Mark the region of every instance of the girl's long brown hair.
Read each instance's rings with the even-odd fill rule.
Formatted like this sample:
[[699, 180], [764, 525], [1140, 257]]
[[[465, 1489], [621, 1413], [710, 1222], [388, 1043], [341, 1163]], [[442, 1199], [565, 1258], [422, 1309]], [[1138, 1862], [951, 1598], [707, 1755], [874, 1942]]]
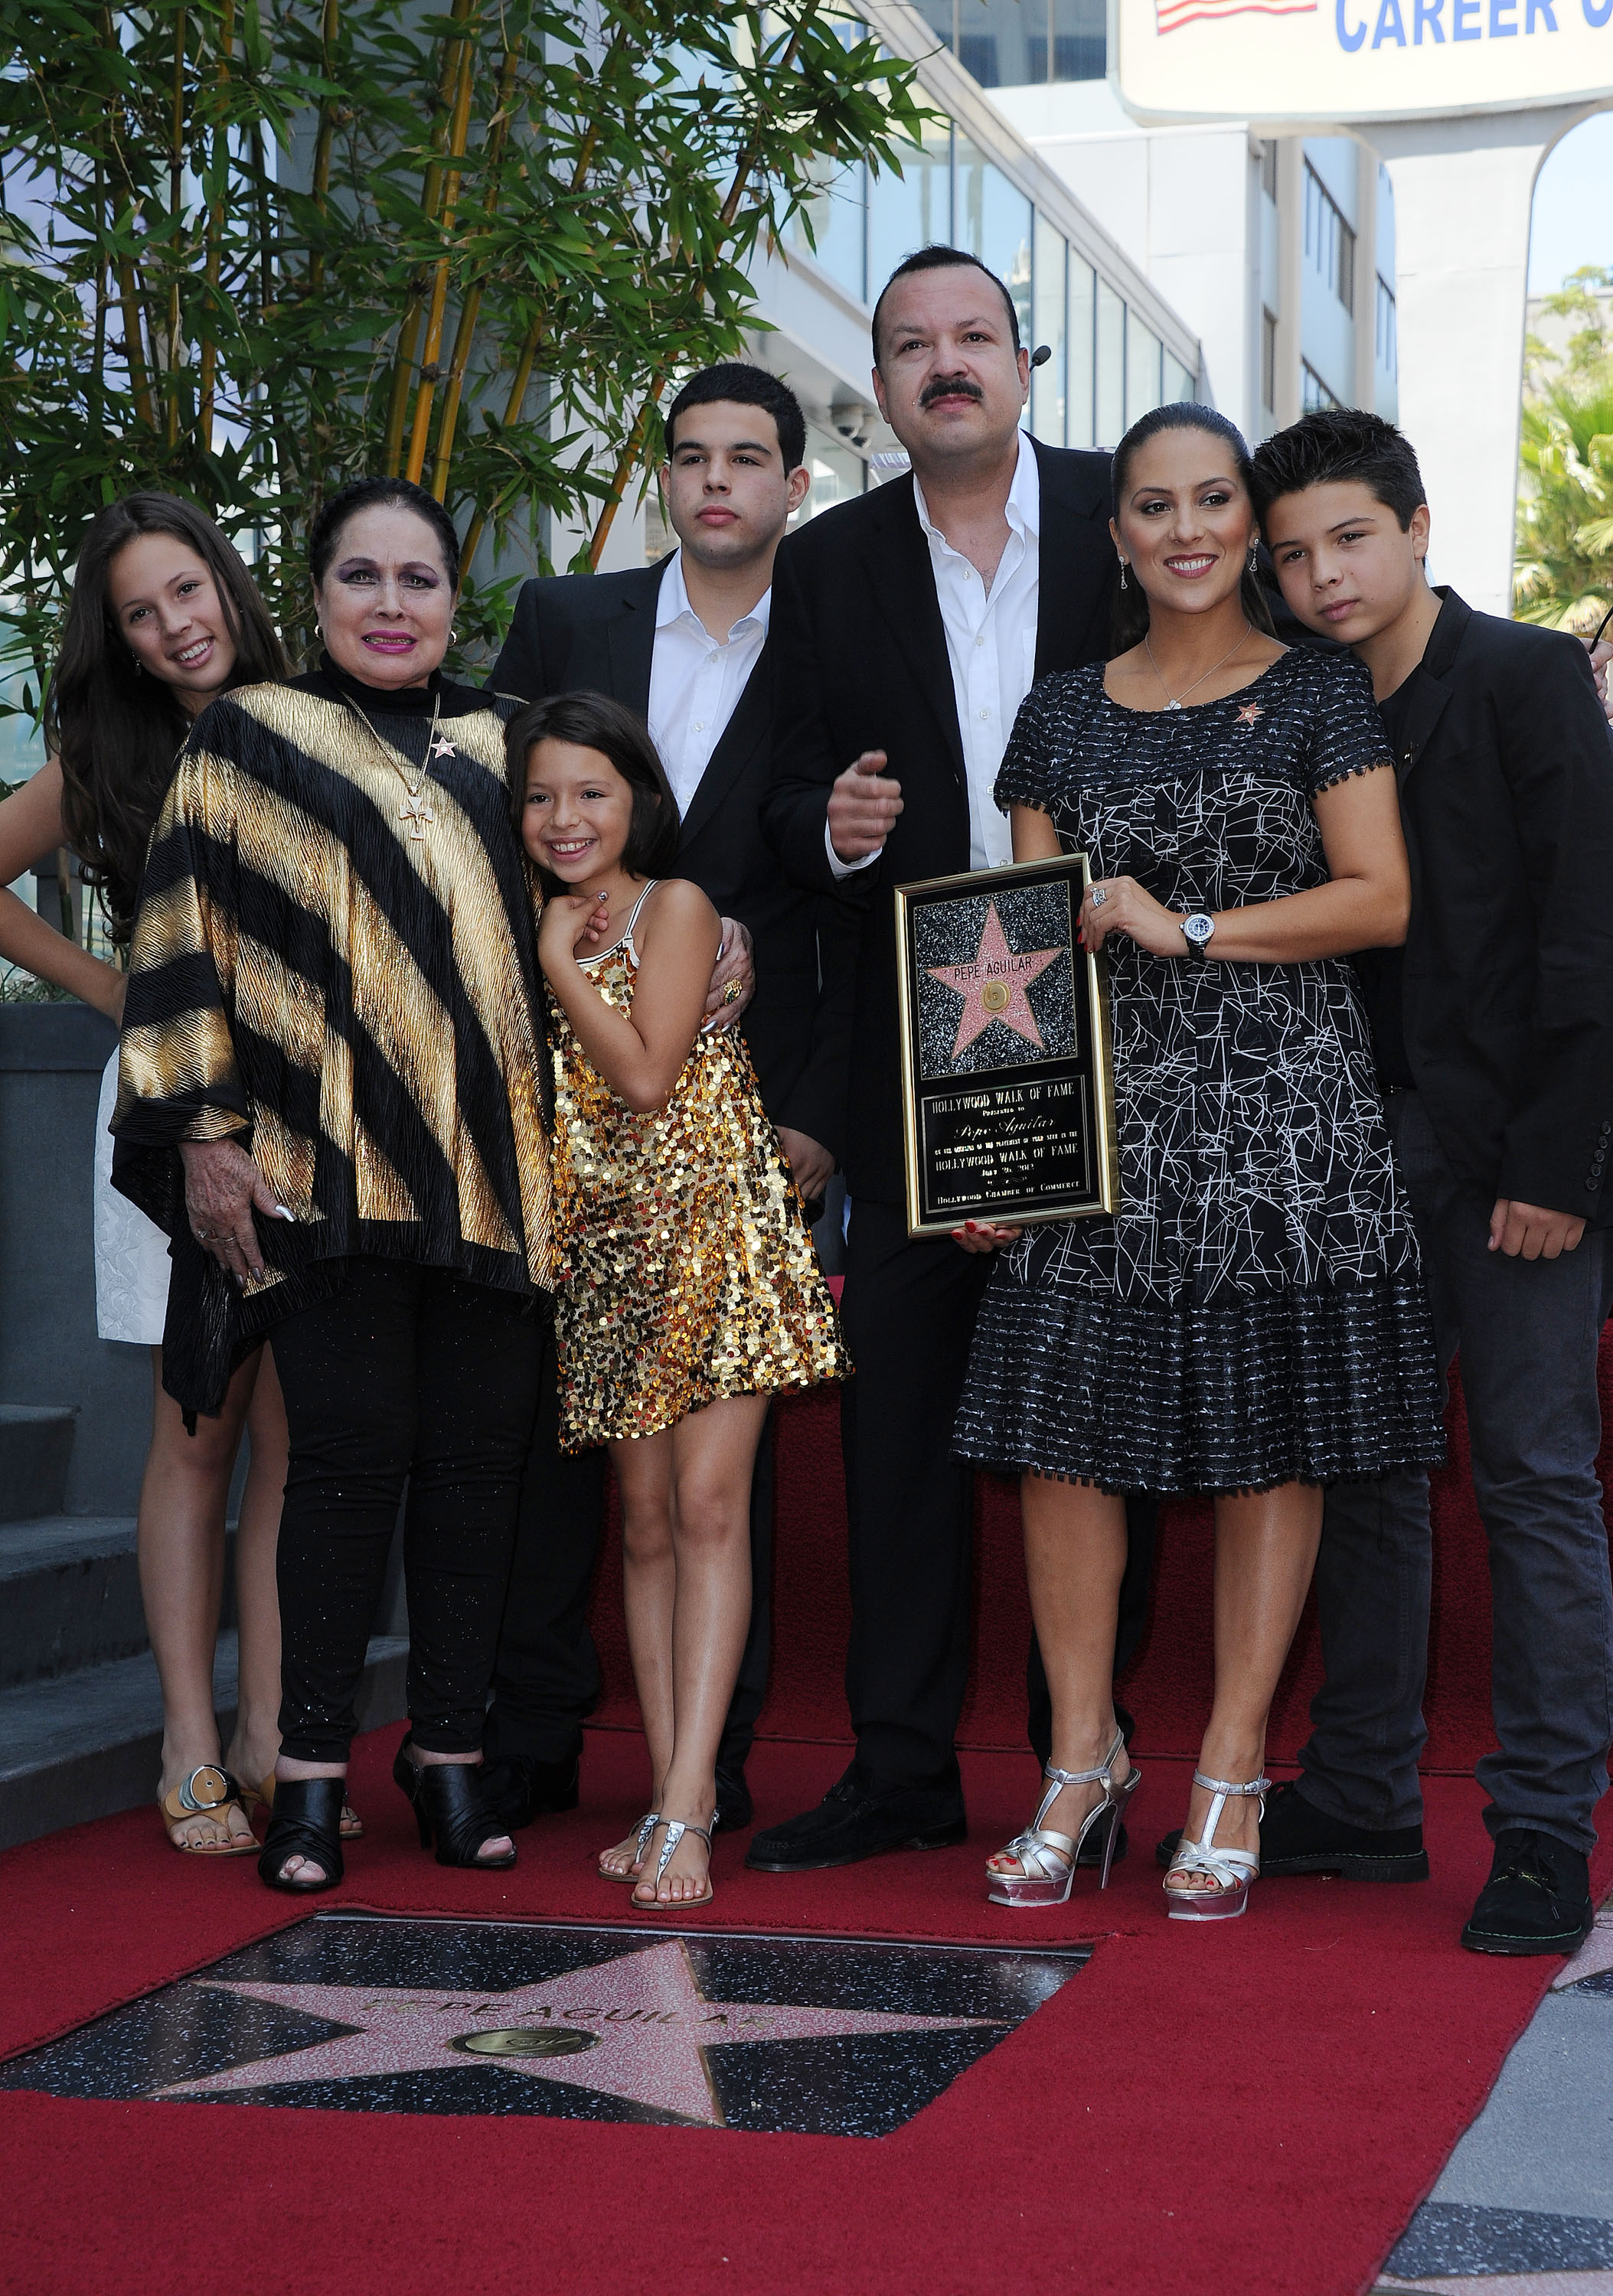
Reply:
[[213, 578], [236, 654], [231, 686], [274, 681], [288, 675], [284, 652], [255, 584], [239, 554], [210, 519], [191, 503], [162, 493], [138, 491], [106, 506], [93, 519], [79, 553], [61, 650], [45, 698], [44, 719], [46, 745], [62, 760], [63, 823], [85, 882], [100, 890], [114, 941], [129, 938], [150, 835], [192, 722], [164, 680], [136, 670], [134, 655], [115, 624], [110, 599], [111, 565], [128, 543], [148, 534], [168, 534], [194, 550]]

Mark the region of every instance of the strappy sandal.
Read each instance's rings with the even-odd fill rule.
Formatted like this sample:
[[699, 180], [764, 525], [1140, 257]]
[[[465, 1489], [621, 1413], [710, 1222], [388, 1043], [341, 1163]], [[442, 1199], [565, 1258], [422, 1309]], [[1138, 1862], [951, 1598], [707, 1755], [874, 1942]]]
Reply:
[[[259, 1862], [259, 1876], [266, 1885], [290, 1894], [310, 1895], [333, 1887], [343, 1879], [344, 1865], [340, 1837], [340, 1819], [345, 1782], [340, 1777], [317, 1777], [280, 1782]], [[316, 1862], [322, 1869], [322, 1878], [311, 1881], [284, 1874], [283, 1868], [293, 1855]]]
[[[1263, 1818], [1266, 1793], [1271, 1782], [1263, 1775], [1246, 1784], [1214, 1779], [1196, 1769], [1193, 1783], [1214, 1796], [1201, 1839], [1190, 1841], [1185, 1830], [1163, 1885], [1171, 1902], [1168, 1917], [1191, 1921], [1211, 1921], [1235, 1918], [1247, 1911], [1249, 1890], [1261, 1868], [1257, 1853], [1214, 1846], [1216, 1829], [1229, 1797], [1259, 1797], [1259, 1816]], [[1206, 1890], [1172, 1887], [1174, 1874], [1206, 1875], [1214, 1885]]]
[[621, 1871], [606, 1867], [601, 1861], [596, 1865], [598, 1877], [611, 1882], [635, 1884], [641, 1877], [637, 1869], [642, 1863], [647, 1843], [655, 1827], [662, 1822], [659, 1814], [653, 1811], [645, 1814], [637, 1826], [633, 1863]]
[[[259, 1808], [272, 1815], [276, 1781], [272, 1770], [258, 1787], [243, 1784], [240, 1792], [250, 1823]], [[343, 1841], [363, 1839], [365, 1832], [364, 1824], [344, 1796], [339, 1831], [340, 1838]]]
[[[1140, 1782], [1140, 1773], [1134, 1766], [1118, 1784], [1113, 1777], [1113, 1767], [1124, 1751], [1123, 1733], [1118, 1729], [1102, 1766], [1082, 1772], [1070, 1772], [1049, 1764], [1042, 1774], [1048, 1784], [1031, 1825], [996, 1854], [1016, 1857], [1023, 1870], [1018, 1876], [1007, 1874], [987, 1866], [987, 1893], [990, 1902], [1010, 1906], [1043, 1906], [1064, 1904], [1070, 1896], [1075, 1868], [1087, 1834], [1100, 1819], [1109, 1816], [1099, 1887], [1107, 1888], [1123, 1809]], [[1075, 1836], [1043, 1828], [1043, 1820], [1063, 1787], [1099, 1782], [1105, 1788], [1103, 1799], [1086, 1815]]]
[[[679, 1914], [711, 1902], [715, 1894], [708, 1872], [703, 1894], [662, 1902], [654, 1895], [679, 1844], [685, 1833], [693, 1833], [705, 1841], [710, 1855], [712, 1845], [712, 1831], [685, 1821], [670, 1821], [659, 1816], [654, 1823], [667, 1829], [653, 1882], [641, 1876], [630, 1902], [636, 1910], [662, 1914]], [[638, 1897], [638, 1889], [648, 1887], [653, 1894], [647, 1898]]]
[[[207, 1857], [227, 1857], [257, 1853], [255, 1838], [232, 1839], [227, 1825], [227, 1812], [234, 1807], [247, 1815], [243, 1804], [243, 1789], [228, 1772], [214, 1763], [200, 1766], [157, 1801], [171, 1847], [184, 1854]], [[194, 1842], [175, 1841], [172, 1828], [197, 1817], [208, 1819], [223, 1830], [224, 1838]]]

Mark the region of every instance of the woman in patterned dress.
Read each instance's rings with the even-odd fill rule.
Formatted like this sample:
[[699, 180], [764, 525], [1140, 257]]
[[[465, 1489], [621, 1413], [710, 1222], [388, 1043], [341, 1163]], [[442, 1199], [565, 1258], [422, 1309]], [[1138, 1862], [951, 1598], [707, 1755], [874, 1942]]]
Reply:
[[1181, 405], [1155, 411], [1130, 430], [1115, 456], [1113, 532], [1123, 570], [1116, 658], [1039, 684], [1020, 711], [996, 790], [1013, 816], [1015, 860], [1085, 850], [1094, 879], [1081, 915], [1087, 947], [1106, 949], [1112, 1005], [1120, 1179], [1115, 1214], [1025, 1232], [975, 1229], [965, 1246], [1007, 1249], [983, 1300], [958, 1423], [959, 1448], [977, 1463], [1020, 1474], [1033, 1609], [1053, 1697], [1054, 1759], [1033, 1825], [988, 1863], [988, 1894], [1005, 1904], [1063, 1902], [1085, 1832], [1114, 1833], [1136, 1778], [1115, 1722], [1110, 1677], [1129, 1490], [1215, 1495], [1215, 1693], [1181, 1847], [1164, 1882], [1173, 1916], [1210, 1920], [1243, 1912], [1256, 1872], [1266, 1717], [1315, 1563], [1324, 1484], [1429, 1464], [1442, 1456], [1441, 1398], [1414, 1230], [1390, 1149], [1347, 952], [1403, 939], [1410, 893], [1391, 758], [1366, 676], [1354, 662], [1277, 643], [1253, 573], [1255, 529], [1244, 441], [1224, 417]]

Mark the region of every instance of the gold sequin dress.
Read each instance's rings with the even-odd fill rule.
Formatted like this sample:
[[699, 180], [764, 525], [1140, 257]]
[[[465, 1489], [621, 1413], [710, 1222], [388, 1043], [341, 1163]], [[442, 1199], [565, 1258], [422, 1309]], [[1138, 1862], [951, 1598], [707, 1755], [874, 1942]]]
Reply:
[[[563, 1448], [574, 1451], [615, 1439], [648, 1437], [722, 1397], [794, 1390], [848, 1375], [851, 1366], [792, 1177], [762, 1103], [748, 1050], [737, 1030], [702, 1031], [662, 1109], [636, 1113], [613, 1094], [585, 1055], [552, 991], [547, 994], [555, 1088], [554, 1200], [561, 1267], [555, 1302]], [[632, 929], [653, 884], [638, 898], [620, 940], [581, 965], [594, 985], [616, 1010], [630, 1011], [639, 968]]]

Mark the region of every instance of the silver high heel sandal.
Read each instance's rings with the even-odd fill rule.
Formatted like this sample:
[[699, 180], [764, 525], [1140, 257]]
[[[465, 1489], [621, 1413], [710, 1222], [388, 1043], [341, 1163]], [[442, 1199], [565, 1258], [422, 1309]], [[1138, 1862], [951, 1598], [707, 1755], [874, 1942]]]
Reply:
[[[1113, 1766], [1124, 1751], [1123, 1734], [1118, 1728], [1103, 1765], [1082, 1772], [1071, 1772], [1049, 1765], [1042, 1775], [1049, 1783], [1031, 1825], [997, 1854], [1017, 1857], [1024, 1871], [1017, 1877], [987, 1868], [988, 1898], [992, 1903], [1019, 1907], [1059, 1905], [1068, 1900], [1082, 1846], [1092, 1826], [1107, 1814], [1112, 1818], [1106, 1841], [1099, 1886], [1106, 1889], [1123, 1808], [1141, 1779], [1134, 1765], [1118, 1784], [1112, 1777]], [[1085, 1816], [1076, 1836], [1044, 1829], [1041, 1823], [1063, 1786], [1101, 1782], [1105, 1797]]]
[[654, 1829], [662, 1821], [659, 1814], [652, 1811], [645, 1813], [637, 1828], [633, 1862], [630, 1866], [620, 1870], [605, 1867], [601, 1862], [596, 1866], [600, 1879], [619, 1883], [634, 1883], [642, 1877], [636, 1869], [641, 1865], [646, 1845]]
[[648, 1899], [638, 1898], [636, 1889], [630, 1903], [636, 1910], [663, 1914], [679, 1914], [711, 1902], [715, 1893], [708, 1872], [704, 1890], [700, 1895], [662, 1902], [654, 1895], [679, 1844], [686, 1833], [694, 1833], [706, 1843], [709, 1857], [712, 1846], [712, 1831], [688, 1822], [654, 1818], [653, 1824], [666, 1826], [666, 1838], [662, 1844], [653, 1883], [644, 1874], [638, 1877], [638, 1886], [649, 1886], [653, 1894]]
[[[1185, 1832], [1163, 1885], [1171, 1902], [1168, 1917], [1191, 1921], [1213, 1921], [1234, 1918], [1246, 1912], [1249, 1890], [1260, 1870], [1259, 1857], [1252, 1852], [1214, 1847], [1215, 1832], [1229, 1797], [1259, 1797], [1259, 1817], [1263, 1818], [1266, 1792], [1271, 1782], [1265, 1775], [1242, 1784], [1211, 1778], [1196, 1769], [1193, 1783], [1214, 1796], [1201, 1839], [1193, 1841]], [[1214, 1886], [1207, 1890], [1172, 1888], [1173, 1874], [1206, 1874]]]

